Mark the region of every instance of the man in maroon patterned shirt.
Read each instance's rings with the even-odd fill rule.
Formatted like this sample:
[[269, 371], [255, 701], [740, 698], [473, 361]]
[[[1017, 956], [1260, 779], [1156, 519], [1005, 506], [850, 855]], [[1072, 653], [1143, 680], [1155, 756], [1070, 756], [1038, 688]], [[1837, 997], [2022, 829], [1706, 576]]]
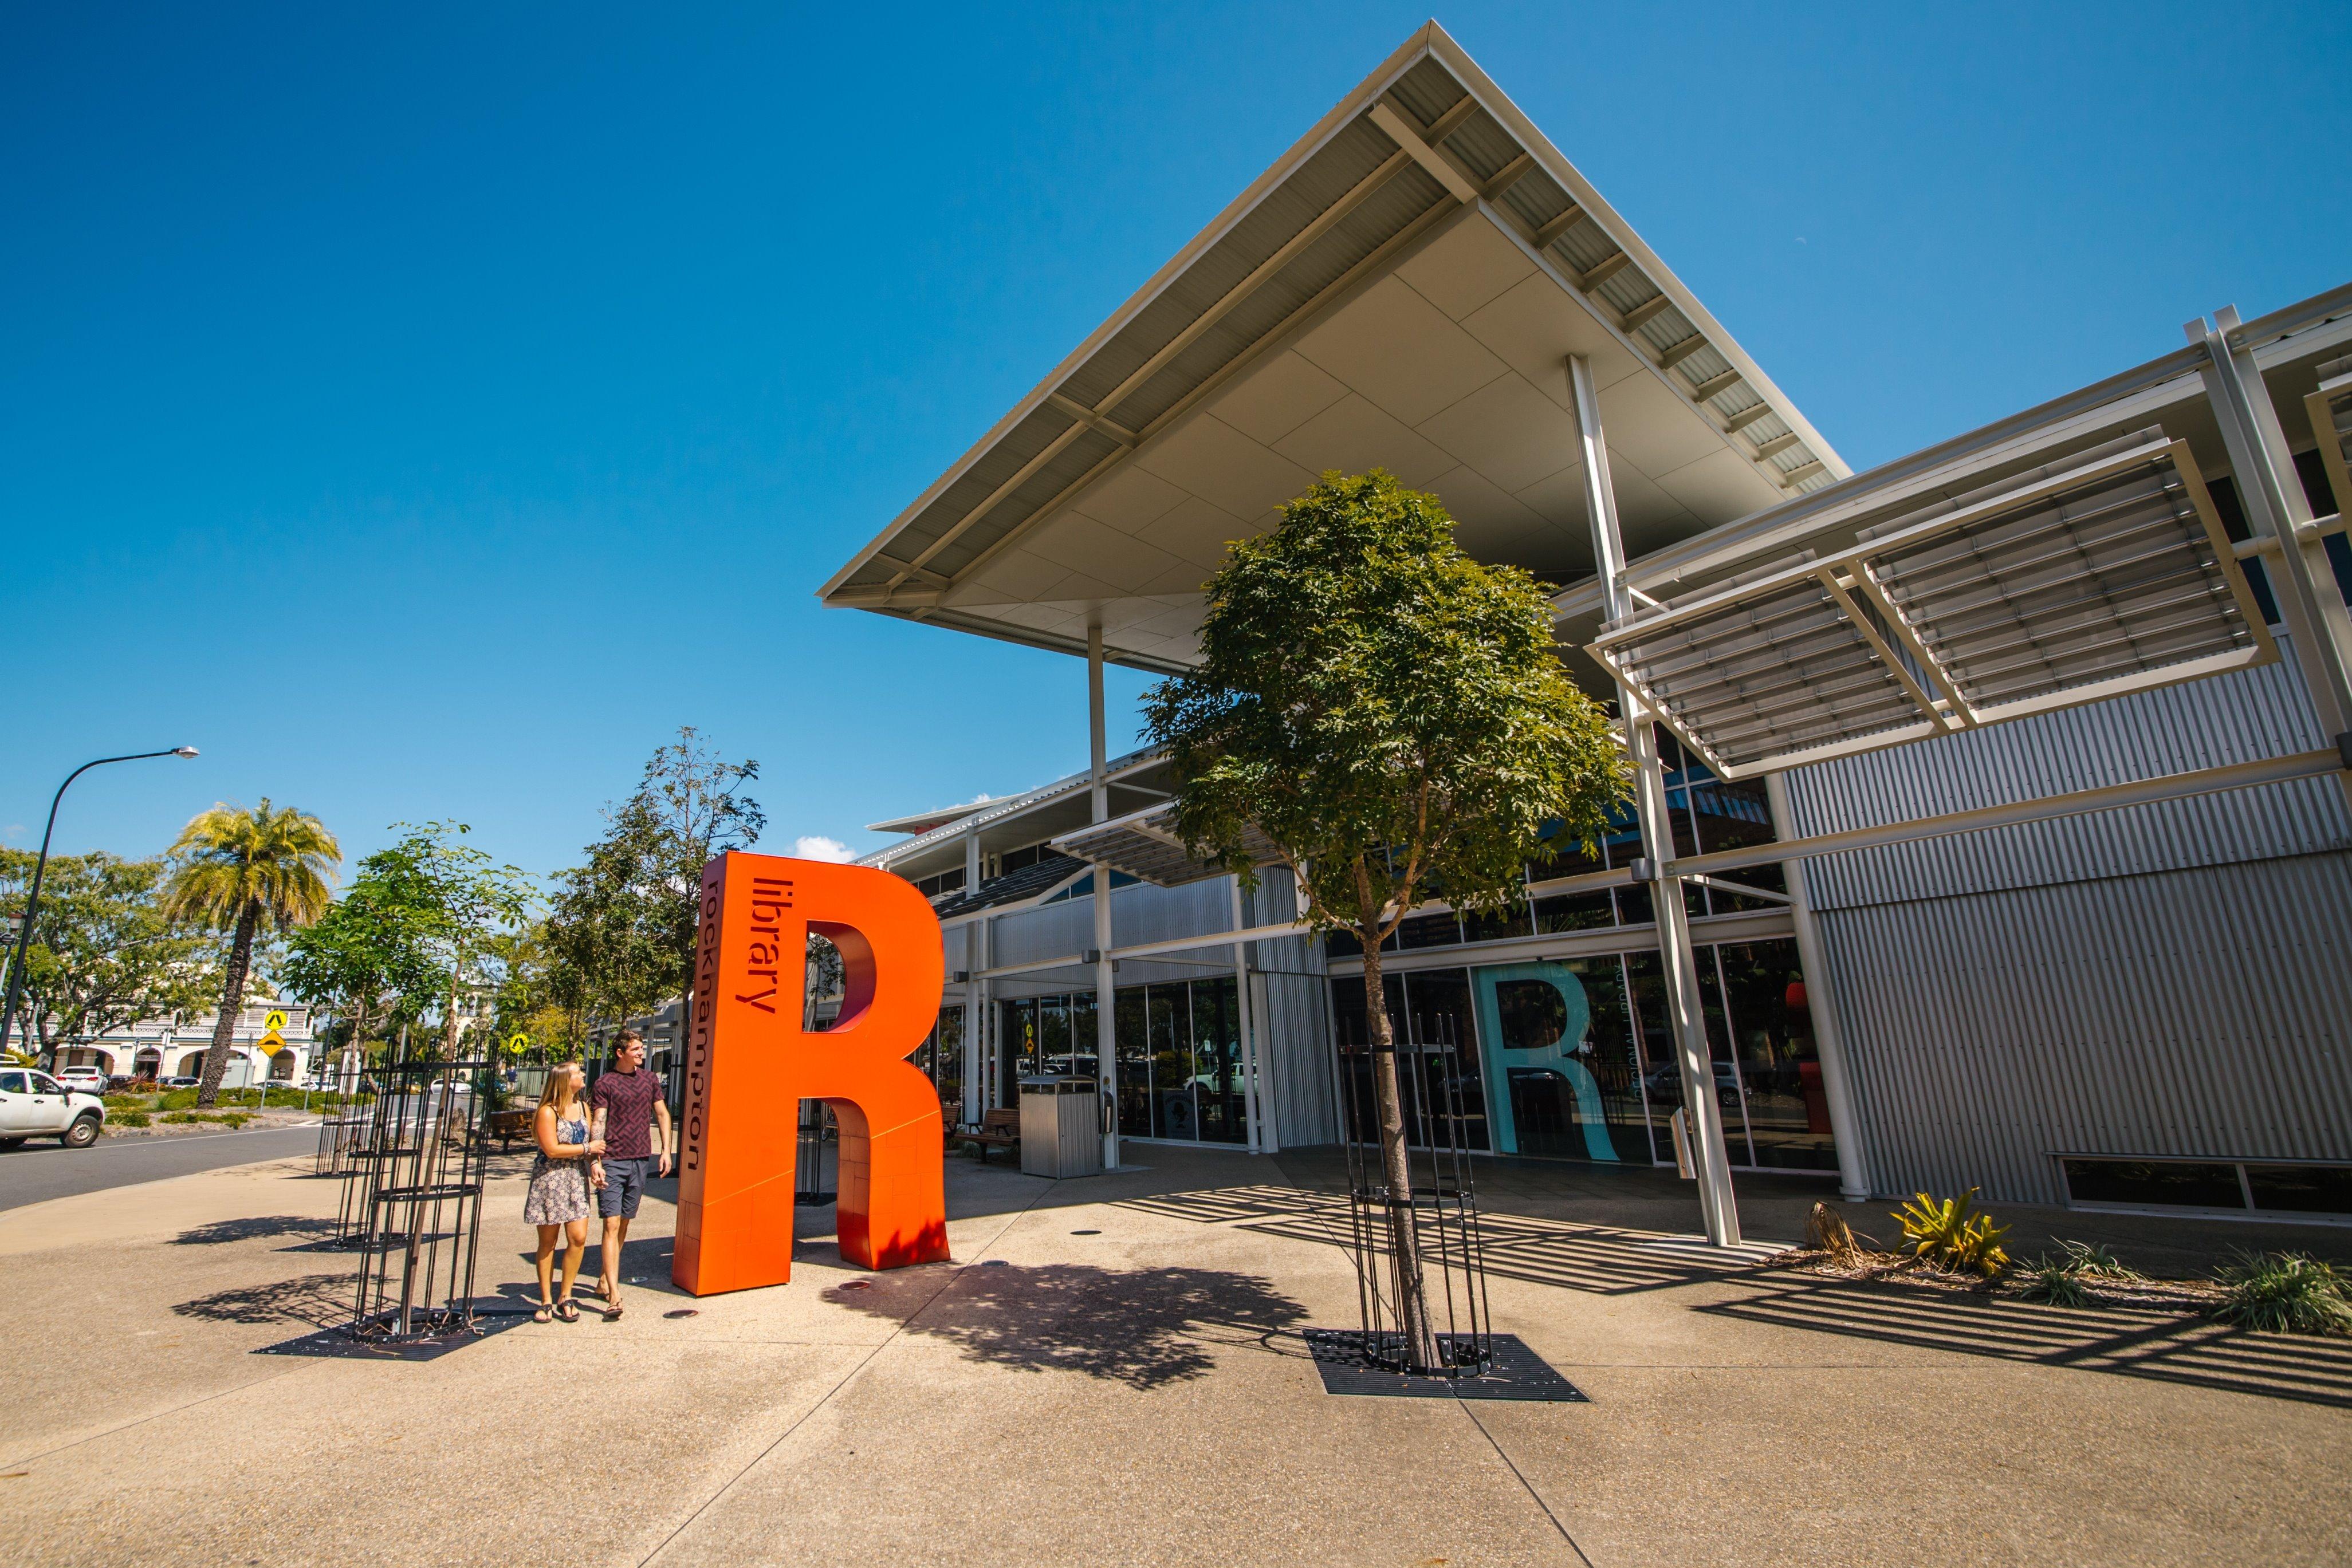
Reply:
[[[631, 1220], [637, 1215], [648, 1167], [657, 1155], [659, 1176], [670, 1174], [671, 1118], [659, 1077], [643, 1069], [646, 1050], [637, 1030], [624, 1029], [615, 1039], [611, 1066], [598, 1078], [589, 1098], [601, 1124], [596, 1134], [606, 1141], [598, 1207], [604, 1224], [600, 1259], [600, 1286], [608, 1319], [619, 1318], [623, 1310], [618, 1292], [621, 1256]], [[657, 1124], [657, 1145], [650, 1134]]]

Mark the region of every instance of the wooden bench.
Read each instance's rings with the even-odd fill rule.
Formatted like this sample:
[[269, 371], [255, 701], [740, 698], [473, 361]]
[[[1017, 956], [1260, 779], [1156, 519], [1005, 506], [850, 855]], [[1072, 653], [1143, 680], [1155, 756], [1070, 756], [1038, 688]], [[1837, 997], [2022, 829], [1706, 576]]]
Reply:
[[978, 1132], [965, 1132], [958, 1134], [962, 1140], [976, 1143], [980, 1147], [982, 1163], [987, 1163], [990, 1149], [1000, 1146], [1017, 1149], [1020, 1143], [1020, 1113], [1015, 1108], [988, 1110]]
[[490, 1113], [485, 1135], [499, 1138], [502, 1153], [510, 1152], [513, 1140], [518, 1137], [532, 1137], [535, 1110], [508, 1110]]

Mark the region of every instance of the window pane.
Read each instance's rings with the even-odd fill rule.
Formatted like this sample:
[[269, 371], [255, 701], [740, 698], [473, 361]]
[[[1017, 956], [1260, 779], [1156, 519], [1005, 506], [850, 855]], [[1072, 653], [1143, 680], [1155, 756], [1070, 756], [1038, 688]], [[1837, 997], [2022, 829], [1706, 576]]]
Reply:
[[1464, 914], [1461, 918], [1465, 940], [1473, 942], [1492, 941], [1533, 935], [1526, 900], [1522, 897], [1500, 911]]
[[2249, 1165], [2244, 1168], [2257, 1208], [2292, 1212], [2352, 1215], [2352, 1166]]
[[1151, 1112], [1151, 1072], [1146, 987], [1121, 988], [1116, 994], [1116, 1016], [1118, 1075], [1119, 1128], [1123, 1135], [1153, 1136]]
[[1401, 1072], [1410, 1063], [1418, 1079], [1417, 1085], [1399, 1081], [1405, 1098], [1408, 1136], [1416, 1144], [1442, 1144], [1457, 1139], [1465, 1149], [1489, 1149], [1486, 1112], [1468, 974], [1465, 968], [1414, 972], [1405, 977], [1406, 1026], [1413, 1051], [1398, 1055]]
[[1186, 987], [1181, 983], [1149, 987], [1147, 1007], [1152, 1056], [1151, 1071], [1156, 1136], [1189, 1140], [1198, 1137], [1198, 1116], [1193, 1094], [1190, 1011]]
[[1247, 1135], [1246, 1108], [1240, 1074], [1235, 982], [1230, 977], [1191, 982], [1196, 1089], [1202, 1140], [1245, 1144]]
[[[1510, 979], [1495, 984], [1503, 1051], [1499, 1061], [1520, 1154], [1587, 1160], [1610, 1158], [1647, 1165], [1653, 1159], [1649, 1124], [1642, 1093], [1640, 1061], [1626, 1007], [1622, 968], [1616, 956], [1554, 961], [1573, 975], [1583, 994], [1586, 1022], [1576, 1040], [1563, 1040], [1568, 1010], [1559, 988], [1548, 979]], [[1510, 1051], [1545, 1051], [1524, 1067], [1512, 1061]], [[1607, 1139], [1604, 1152], [1592, 1145], [1596, 1131]], [[1564, 1057], [1549, 1051], [1556, 1042], [1566, 1050]], [[1592, 1126], [1597, 1092], [1598, 1127]]]
[[2234, 1166], [2224, 1163], [2087, 1159], [2067, 1159], [2061, 1162], [2072, 1202], [2242, 1210], [2244, 1203]]
[[1401, 922], [1396, 932], [1396, 938], [1403, 949], [1412, 949], [1457, 945], [1463, 940], [1456, 918], [1451, 912], [1408, 917]]
[[1836, 1158], [1804, 981], [1793, 939], [1721, 946], [1717, 951], [1728, 994], [1735, 1054], [1756, 1163], [1769, 1168], [1829, 1170], [1836, 1168]]

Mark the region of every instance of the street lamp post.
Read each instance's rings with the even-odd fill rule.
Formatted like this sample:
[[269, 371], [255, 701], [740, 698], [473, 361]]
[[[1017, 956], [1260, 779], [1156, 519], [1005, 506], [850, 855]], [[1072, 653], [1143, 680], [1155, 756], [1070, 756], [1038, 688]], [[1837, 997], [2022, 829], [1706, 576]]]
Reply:
[[84, 772], [100, 765], [170, 756], [192, 759], [199, 755], [195, 747], [184, 746], [165, 750], [100, 758], [86, 763], [67, 777], [54, 796], [25, 908], [19, 913], [16, 946], [7, 978], [5, 1004], [0, 1004], [0, 1053], [6, 1051], [22, 987], [22, 972], [36, 918], [42, 881], [58, 810], [67, 788]]

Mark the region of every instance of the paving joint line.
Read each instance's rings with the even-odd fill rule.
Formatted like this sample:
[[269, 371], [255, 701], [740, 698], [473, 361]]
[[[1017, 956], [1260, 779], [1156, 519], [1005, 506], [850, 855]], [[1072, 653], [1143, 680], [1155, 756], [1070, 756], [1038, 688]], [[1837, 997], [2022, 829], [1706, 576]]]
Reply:
[[876, 1344], [822, 1396], [675, 1527], [664, 1540], [638, 1562], [637, 1568], [644, 1568], [667, 1551], [697, 1519], [767, 1458], [898, 1338], [971, 1268], [975, 1267], [995, 1243], [1061, 1183], [1056, 1180], [1039, 1191], [1024, 1207], [1012, 1215], [968, 1262], [959, 1266], [918, 1309], [902, 1321], [885, 1340]]
[[[1585, 1568], [1592, 1568], [1591, 1560], [1543, 1496], [1515, 1462], [1470, 1405], [1457, 1391], [1454, 1395], [1456, 1406], [1489, 1444], [1497, 1456]], [[1312, 1223], [1331, 1236], [1336, 1228], [1328, 1211], [1331, 1206], [1318, 1206], [1309, 1212]], [[1344, 1248], [1346, 1244], [1333, 1236], [1331, 1245]]]
[[44, 1451], [0, 1462], [8, 1467], [24, 1466], [142, 1426], [303, 1371], [313, 1370], [325, 1362], [295, 1364], [243, 1384], [149, 1414]]

